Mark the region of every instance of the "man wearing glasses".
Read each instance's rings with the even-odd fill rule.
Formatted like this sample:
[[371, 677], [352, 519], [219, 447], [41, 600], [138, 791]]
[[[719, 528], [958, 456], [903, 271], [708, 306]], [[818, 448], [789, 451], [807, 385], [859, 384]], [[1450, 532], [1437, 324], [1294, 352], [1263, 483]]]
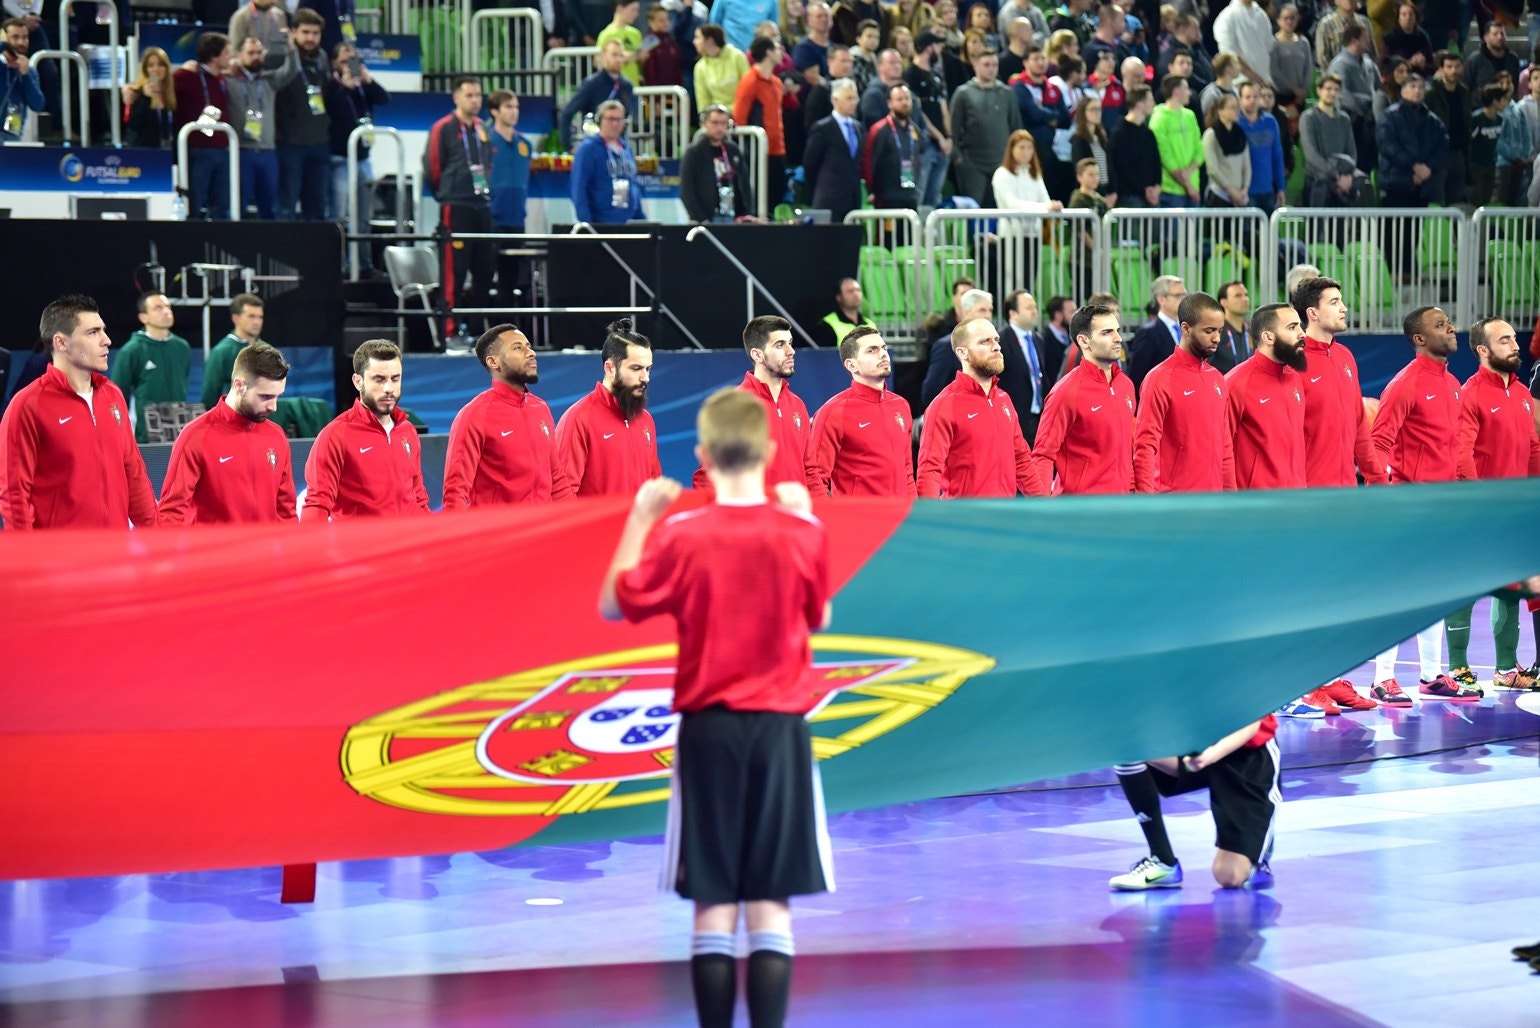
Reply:
[[581, 142], [574, 157], [571, 179], [572, 199], [577, 220], [594, 225], [622, 223], [643, 218], [640, 181], [634, 156], [624, 138], [627, 116], [625, 105], [615, 100], [608, 100], [598, 106], [597, 117], [599, 133]]

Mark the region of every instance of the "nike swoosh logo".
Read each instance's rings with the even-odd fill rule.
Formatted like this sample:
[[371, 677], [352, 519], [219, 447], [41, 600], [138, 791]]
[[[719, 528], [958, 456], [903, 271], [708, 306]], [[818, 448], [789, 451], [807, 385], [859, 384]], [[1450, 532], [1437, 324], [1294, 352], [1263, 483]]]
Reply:
[[607, 440], [613, 437], [616, 434], [614, 433], [603, 434], [603, 439]]
[[1196, 390], [1187, 390], [1182, 394], [1185, 396], [1193, 395]]
[[515, 430], [508, 430], [506, 431], [502, 431], [501, 434], [502, 437], [506, 437], [510, 435]]
[[1490, 408], [1490, 412], [1495, 413], [1500, 411], [1501, 407], [1500, 406], [1496, 407]]
[[152, 361], [148, 361], [145, 365], [144, 371], [155, 370], [158, 366]]
[[1311, 383], [1319, 382], [1321, 379], [1320, 375], [1315, 377], [1310, 378]]
[[1271, 397], [1263, 397], [1258, 401], [1262, 404], [1268, 403]]
[[233, 455], [219, 458], [219, 463], [223, 464], [233, 459]]
[[365, 448], [360, 448], [359, 453], [363, 454], [368, 452], [374, 448], [373, 446]]
[[1425, 396], [1425, 400], [1431, 400], [1436, 398], [1436, 394], [1430, 394]]
[[858, 428], [863, 428], [867, 427], [872, 423], [867, 422], [865, 423], [858, 423]]
[[73, 419], [73, 415], [68, 417], [58, 419], [58, 424], [62, 425]]
[[976, 411], [975, 413], [971, 413], [966, 416], [970, 420], [975, 418], [979, 415]]
[[1098, 411], [1102, 409], [1102, 405], [1100, 405], [1091, 407], [1091, 411], [1094, 412]]

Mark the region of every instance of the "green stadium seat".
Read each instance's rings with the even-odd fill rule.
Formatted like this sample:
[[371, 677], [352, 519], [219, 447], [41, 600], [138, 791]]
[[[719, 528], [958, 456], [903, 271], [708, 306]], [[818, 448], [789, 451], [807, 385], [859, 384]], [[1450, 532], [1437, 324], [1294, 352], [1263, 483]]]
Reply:
[[947, 311], [951, 309], [951, 284], [959, 277], [976, 278], [976, 265], [967, 246], [949, 244], [933, 246], [931, 258], [932, 295], [930, 309], [936, 311]]
[[891, 321], [901, 317], [903, 310], [903, 298], [897, 266], [890, 251], [882, 247], [869, 245], [860, 247], [858, 277], [861, 283], [868, 313], [877, 321]]
[[1344, 281], [1351, 281], [1360, 288], [1356, 297], [1366, 304], [1371, 298], [1378, 302], [1374, 305], [1381, 311], [1395, 310], [1399, 306], [1396, 285], [1384, 255], [1377, 244], [1354, 242], [1346, 245], [1343, 250], [1346, 269]]
[[1516, 242], [1494, 241], [1488, 244], [1487, 257], [1487, 271], [1492, 301], [1499, 312], [1516, 313], [1526, 318], [1540, 308], [1540, 255], [1534, 247], [1525, 247]]
[[1065, 251], [1050, 247], [1044, 247], [1041, 251], [1041, 264], [1038, 271], [1035, 295], [1041, 308], [1049, 298], [1056, 296], [1081, 297], [1081, 292], [1074, 280], [1071, 265]]
[[1151, 299], [1154, 274], [1146, 255], [1137, 249], [1125, 247], [1114, 249], [1111, 253], [1111, 281], [1112, 291], [1118, 298], [1124, 310], [1140, 312]]

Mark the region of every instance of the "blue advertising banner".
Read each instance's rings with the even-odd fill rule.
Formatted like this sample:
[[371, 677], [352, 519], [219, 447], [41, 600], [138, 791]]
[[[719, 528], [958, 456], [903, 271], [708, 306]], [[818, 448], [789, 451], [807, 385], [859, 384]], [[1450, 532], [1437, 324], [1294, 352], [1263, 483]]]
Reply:
[[[203, 25], [180, 23], [160, 23], [142, 22], [137, 25], [139, 42], [137, 51], [141, 56], [149, 47], [158, 47], [166, 52], [173, 67], [196, 57], [197, 40], [202, 33], [217, 30]], [[132, 75], [137, 76], [137, 67], [129, 70]]]
[[422, 69], [420, 37], [410, 35], [361, 34], [356, 39], [360, 57], [372, 73], [420, 73]]
[[[436, 121], [453, 111], [454, 107], [451, 95], [447, 93], [422, 93], [392, 92], [389, 105], [376, 109], [376, 123], [403, 131], [429, 132]], [[554, 121], [554, 103], [550, 97], [520, 95], [520, 116], [517, 129], [538, 144], [542, 136], [550, 132]], [[482, 117], [490, 123], [490, 112], [483, 107]]]
[[[677, 199], [679, 195], [679, 160], [667, 159], [658, 161], [657, 171], [638, 173], [644, 199]], [[571, 169], [562, 170], [532, 170], [528, 195], [533, 199], [571, 198]]]
[[146, 149], [0, 147], [0, 181], [7, 192], [121, 193], [168, 192], [173, 189], [173, 160], [170, 151]]

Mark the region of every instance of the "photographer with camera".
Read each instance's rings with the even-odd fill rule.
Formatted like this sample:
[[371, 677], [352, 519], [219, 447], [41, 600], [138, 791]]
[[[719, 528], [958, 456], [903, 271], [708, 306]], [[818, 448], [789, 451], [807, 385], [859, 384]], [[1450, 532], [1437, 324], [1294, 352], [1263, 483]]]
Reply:
[[40, 113], [44, 108], [44, 99], [37, 71], [31, 67], [29, 59], [29, 32], [27, 22], [20, 18], [12, 18], [3, 23], [4, 43], [0, 48], [0, 142], [20, 142], [25, 127], [28, 110]]

